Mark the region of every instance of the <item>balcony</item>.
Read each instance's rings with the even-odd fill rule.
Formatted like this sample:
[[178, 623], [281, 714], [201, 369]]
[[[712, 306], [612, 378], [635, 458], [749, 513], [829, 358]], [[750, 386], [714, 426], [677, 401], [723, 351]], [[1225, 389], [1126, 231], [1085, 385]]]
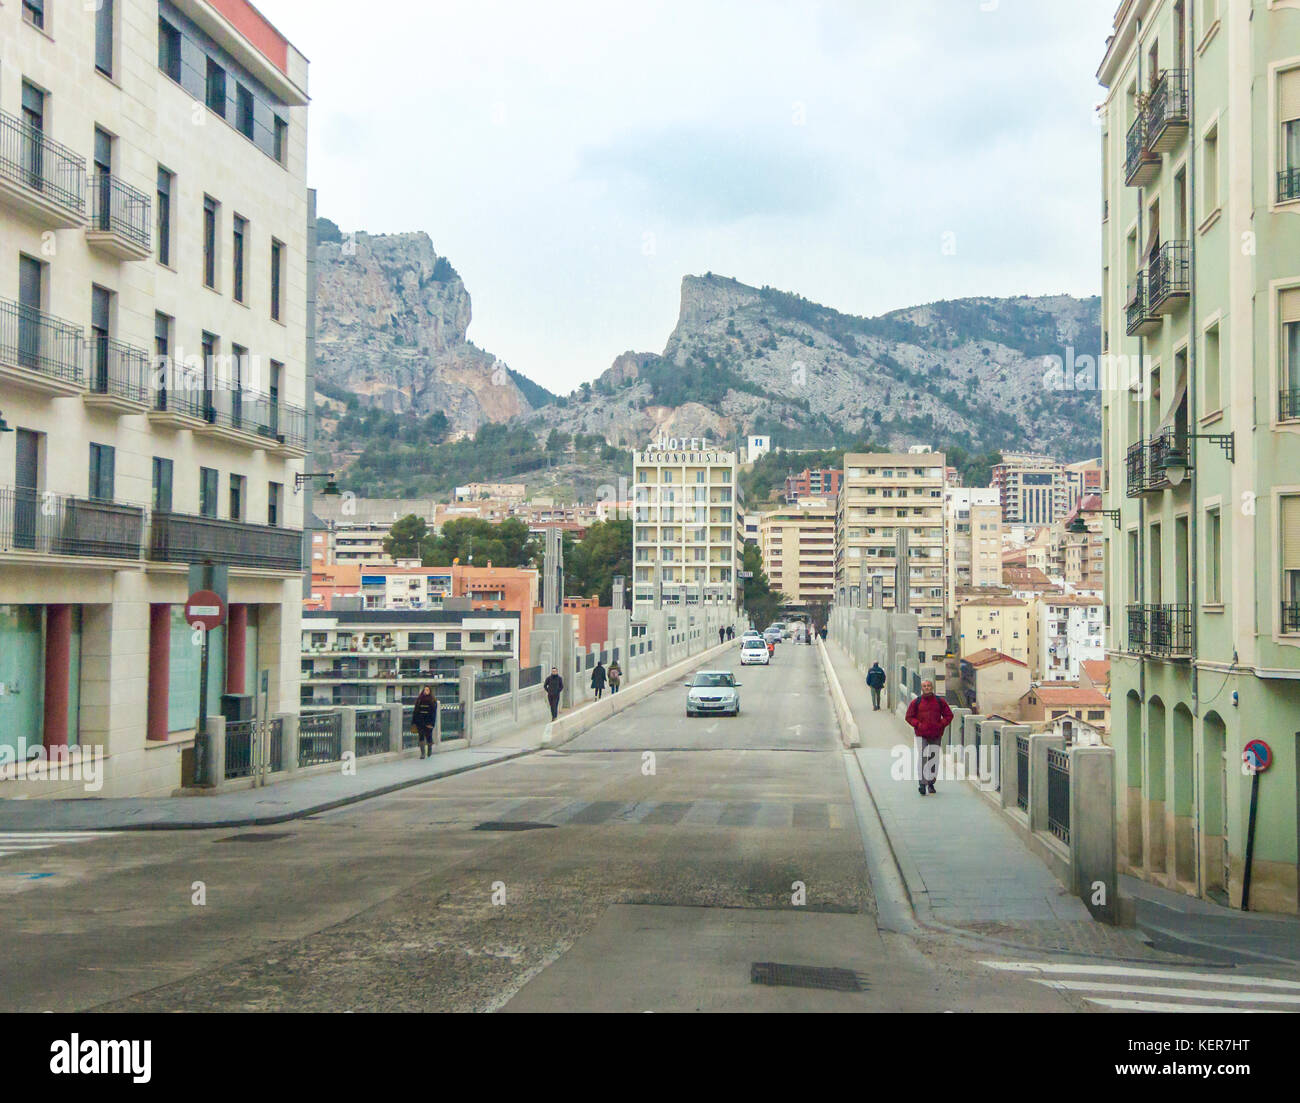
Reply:
[[1127, 634], [1128, 650], [1134, 652], [1145, 652], [1148, 644], [1148, 624], [1144, 605], [1130, 605], [1126, 607], [1127, 623]]
[[1282, 603], [1281, 608], [1281, 633], [1291, 635], [1300, 634], [1300, 604], [1294, 603]]
[[164, 363], [150, 380], [152, 392], [149, 396], [149, 420], [152, 425], [176, 429], [188, 428], [192, 429], [201, 428], [206, 424], [204, 414], [204, 395], [201, 375], [176, 363]]
[[1157, 604], [1146, 606], [1148, 632], [1147, 645], [1149, 653], [1157, 657], [1180, 658], [1190, 658], [1192, 653], [1191, 615], [1190, 604]]
[[139, 413], [149, 409], [149, 356], [142, 350], [108, 337], [94, 337], [90, 345], [90, 361], [88, 373], [88, 392], [82, 398], [87, 406], [112, 410], [121, 413]]
[[36, 556], [59, 556], [125, 560], [138, 560], [141, 554], [144, 517], [143, 508], [109, 501], [77, 498], [51, 494], [33, 489], [0, 488], [0, 552], [30, 553]]
[[301, 531], [169, 512], [157, 511], [153, 514], [148, 558], [154, 562], [173, 563], [200, 563], [205, 561], [239, 567], [283, 571], [300, 571], [302, 563], [302, 535]]
[[43, 228], [73, 228], [85, 225], [86, 167], [84, 159], [14, 116], [0, 111], [0, 203], [17, 211]]
[[1152, 150], [1148, 144], [1146, 131], [1147, 119], [1143, 112], [1135, 121], [1129, 129], [1126, 140], [1126, 169], [1125, 180], [1127, 186], [1146, 187], [1158, 176], [1161, 164], [1161, 155]]
[[303, 409], [272, 400], [268, 395], [242, 388], [215, 387], [203, 392], [203, 419], [205, 426], [200, 431], [239, 443], [249, 443], [284, 456], [304, 456], [306, 449], [306, 415]]
[[1284, 389], [1279, 394], [1279, 410], [1278, 414], [1279, 420], [1289, 420], [1300, 419], [1300, 389]]
[[90, 224], [85, 232], [88, 244], [120, 260], [139, 261], [148, 259], [152, 255], [151, 236], [151, 201], [148, 196], [110, 174], [98, 173], [90, 181]]
[[1186, 135], [1190, 124], [1188, 81], [1188, 71], [1179, 69], [1163, 71], [1151, 92], [1146, 114], [1146, 135], [1148, 148], [1157, 153], [1166, 153], [1175, 149]]
[[1300, 167], [1290, 167], [1278, 173], [1278, 203], [1300, 200]]
[[82, 330], [70, 323], [13, 301], [0, 299], [0, 382], [51, 395], [77, 395], [84, 389], [82, 354], [84, 339]]
[[1178, 432], [1172, 425], [1146, 440], [1137, 442], [1129, 447], [1126, 454], [1126, 488], [1128, 497], [1132, 497], [1149, 492], [1162, 490], [1173, 486], [1166, 473], [1171, 457], [1178, 459], [1178, 468], [1190, 471], [1192, 467], [1186, 434]]
[[1157, 318], [1173, 311], [1189, 299], [1191, 290], [1190, 243], [1186, 241], [1168, 241], [1163, 244], [1152, 258], [1147, 272], [1146, 291], [1149, 314]]
[[1139, 271], [1131, 288], [1126, 309], [1126, 333], [1130, 336], [1147, 336], [1159, 332], [1163, 324], [1162, 316], [1152, 313], [1149, 307], [1148, 294], [1148, 280], [1146, 271]]

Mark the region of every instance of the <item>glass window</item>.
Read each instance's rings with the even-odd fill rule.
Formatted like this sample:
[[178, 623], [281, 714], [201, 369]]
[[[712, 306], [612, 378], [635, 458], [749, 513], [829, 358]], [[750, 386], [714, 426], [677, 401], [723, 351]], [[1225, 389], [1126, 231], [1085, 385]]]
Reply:
[[172, 512], [173, 460], [160, 457], [153, 457], [153, 474], [152, 507], [155, 512]]
[[89, 497], [93, 499], [110, 500], [114, 497], [114, 471], [115, 451], [112, 446], [90, 443], [89, 481]]
[[288, 123], [277, 115], [274, 120], [273, 149], [273, 154], [277, 162], [284, 163], [287, 156]]
[[97, 0], [95, 27], [95, 63], [97, 70], [111, 77], [113, 70], [114, 38], [114, 0]]
[[206, 64], [206, 106], [224, 119], [226, 115], [226, 72], [213, 58], [208, 58]]
[[278, 321], [281, 317], [281, 289], [283, 269], [283, 246], [280, 242], [273, 240], [271, 247], [271, 318]]
[[216, 469], [200, 467], [200, 495], [199, 512], [202, 517], [216, 518], [218, 514], [218, 486], [219, 474]]
[[229, 480], [229, 520], [238, 521], [243, 519], [243, 512], [245, 500], [245, 476], [231, 474]]
[[247, 222], [242, 216], [235, 215], [233, 221], [232, 259], [233, 275], [233, 296], [235, 301], [243, 303], [244, 299], [245, 245]]
[[23, 19], [39, 29], [44, 29], [45, 23], [45, 0], [22, 0]]
[[179, 30], [165, 20], [159, 18], [158, 31], [158, 68], [173, 80], [180, 84], [182, 75], [181, 68], [181, 36]]
[[283, 488], [282, 484], [271, 482], [268, 486], [268, 525], [274, 527], [278, 526], [280, 522], [280, 505]]
[[254, 98], [251, 91], [241, 84], [237, 84], [237, 128], [248, 140], [254, 140]]
[[217, 247], [217, 215], [219, 204], [211, 198], [204, 196], [204, 235], [203, 239], [204, 259], [204, 267], [203, 278], [205, 286], [215, 289], [216, 285]]
[[171, 198], [174, 180], [174, 174], [159, 166], [157, 173], [157, 211], [156, 215], [158, 248], [158, 262], [169, 266], [171, 262]]

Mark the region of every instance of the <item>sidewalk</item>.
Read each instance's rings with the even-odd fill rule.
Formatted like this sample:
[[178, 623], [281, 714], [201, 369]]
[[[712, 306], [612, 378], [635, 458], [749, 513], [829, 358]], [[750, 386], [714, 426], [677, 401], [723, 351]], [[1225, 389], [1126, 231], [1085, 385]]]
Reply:
[[358, 766], [355, 775], [344, 775], [341, 770], [273, 783], [260, 788], [209, 796], [103, 799], [90, 798], [60, 799], [0, 800], [0, 831], [149, 830], [182, 830], [260, 826], [284, 822], [529, 754], [541, 748], [542, 725], [532, 725], [527, 730], [506, 732], [483, 745], [437, 752], [432, 759], [421, 760], [417, 754], [379, 764]]

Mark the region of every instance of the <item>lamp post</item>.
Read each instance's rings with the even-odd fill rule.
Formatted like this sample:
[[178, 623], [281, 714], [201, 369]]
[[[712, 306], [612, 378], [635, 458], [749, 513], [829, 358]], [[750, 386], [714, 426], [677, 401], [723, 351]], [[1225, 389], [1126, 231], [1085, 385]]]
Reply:
[[323, 496], [337, 496], [341, 493], [336, 481], [334, 472], [306, 472], [294, 474], [294, 489], [295, 493], [301, 492], [304, 486], [319, 479], [327, 480], [320, 492]]

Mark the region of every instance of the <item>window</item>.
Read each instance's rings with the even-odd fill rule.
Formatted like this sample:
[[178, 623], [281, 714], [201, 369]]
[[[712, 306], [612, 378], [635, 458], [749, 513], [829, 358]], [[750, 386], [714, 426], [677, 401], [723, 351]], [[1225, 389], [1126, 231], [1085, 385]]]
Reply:
[[243, 519], [243, 512], [245, 500], [245, 476], [231, 474], [229, 478], [229, 520], [238, 521]]
[[1203, 168], [1202, 179], [1204, 200], [1203, 217], [1208, 217], [1219, 208], [1219, 167], [1218, 144], [1218, 128], [1216, 124], [1203, 140]]
[[1205, 389], [1204, 408], [1207, 413], [1220, 409], [1222, 404], [1221, 393], [1220, 329], [1217, 323], [1206, 329], [1204, 339], [1204, 383]]
[[1206, 601], [1211, 604], [1222, 604], [1222, 556], [1221, 513], [1219, 508], [1206, 510], [1206, 563], [1207, 567], [1206, 590]]
[[167, 370], [169, 358], [172, 321], [171, 317], [160, 312], [155, 312], [155, 381], [160, 388], [165, 390], [166, 382], [170, 374]]
[[226, 74], [224, 69], [210, 57], [206, 62], [206, 106], [223, 119], [226, 115]]
[[216, 290], [217, 250], [217, 227], [219, 204], [210, 197], [204, 196], [204, 236], [203, 240], [204, 256], [204, 286]]
[[236, 125], [241, 134], [250, 140], [254, 139], [254, 98], [252, 92], [241, 84], [237, 84], [236, 102], [237, 112]]
[[277, 162], [284, 164], [287, 156], [288, 122], [276, 115], [274, 119], [273, 154]]
[[282, 484], [271, 482], [268, 486], [268, 510], [267, 525], [274, 527], [278, 526], [280, 522], [280, 505], [283, 488]]
[[153, 457], [152, 509], [157, 512], [172, 512], [173, 460], [159, 457]]
[[97, 70], [109, 76], [113, 73], [114, 37], [114, 0], [97, 0], [95, 23], [95, 65]]
[[200, 479], [199, 510], [201, 517], [216, 518], [218, 514], [218, 488], [219, 472], [215, 469], [200, 467]]
[[157, 224], [158, 262], [169, 267], [171, 263], [171, 199], [175, 177], [171, 172], [159, 166], [157, 172]]
[[24, 20], [39, 29], [45, 29], [45, 0], [22, 0], [22, 11]]
[[273, 239], [271, 246], [271, 318], [278, 321], [281, 317], [281, 296], [283, 265], [283, 244]]
[[91, 499], [112, 500], [114, 493], [114, 447], [91, 443], [89, 462], [89, 483], [88, 494]]
[[159, 18], [158, 31], [158, 68], [175, 82], [180, 83], [182, 78], [181, 47], [181, 36], [179, 30], [165, 20]]
[[1282, 170], [1279, 183], [1279, 202], [1300, 199], [1300, 69], [1292, 69], [1279, 76], [1279, 117], [1282, 128], [1280, 148]]
[[1284, 418], [1300, 418], [1300, 287], [1282, 292], [1279, 301], [1279, 313], [1282, 326], [1281, 341], [1281, 358], [1279, 376], [1283, 393], [1280, 415]]
[[247, 221], [240, 216], [235, 215], [233, 221], [232, 264], [233, 268], [233, 296], [236, 302], [244, 303], [245, 244]]

